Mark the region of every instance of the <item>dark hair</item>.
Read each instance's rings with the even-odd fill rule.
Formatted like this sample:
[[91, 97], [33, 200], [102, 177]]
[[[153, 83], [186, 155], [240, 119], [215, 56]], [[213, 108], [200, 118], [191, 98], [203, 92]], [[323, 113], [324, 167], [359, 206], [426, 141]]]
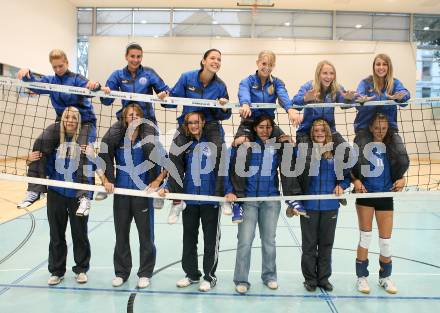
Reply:
[[264, 121], [269, 121], [269, 122], [272, 127], [273, 128], [275, 124], [273, 118], [271, 116], [264, 114], [262, 115], [261, 115], [257, 118], [254, 121], [252, 125], [252, 129], [255, 129], [258, 125]]
[[125, 55], [127, 56], [130, 50], [135, 49], [133, 50], [138, 50], [143, 51], [142, 47], [137, 43], [133, 42], [131, 43], [129, 43], [126, 48], [126, 53]]
[[[213, 52], [218, 52], [221, 56], [221, 52], [217, 49], [213, 48], [208, 50], [204, 53], [203, 58], [202, 60], [206, 60], [210, 53]], [[200, 61], [200, 66], [202, 70], [204, 69], [204, 65], [203, 67], [202, 61]]]

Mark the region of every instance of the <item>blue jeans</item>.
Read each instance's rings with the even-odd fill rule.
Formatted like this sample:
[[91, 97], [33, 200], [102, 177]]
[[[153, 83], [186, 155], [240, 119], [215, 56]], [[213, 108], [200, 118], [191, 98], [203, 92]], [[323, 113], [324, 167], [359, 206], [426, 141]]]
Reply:
[[243, 222], [238, 225], [238, 238], [234, 278], [235, 285], [244, 284], [250, 287], [248, 280], [250, 266], [252, 243], [255, 236], [255, 230], [258, 222], [262, 249], [262, 272], [261, 276], [263, 283], [267, 284], [268, 282], [277, 280], [276, 267], [276, 245], [275, 241], [277, 224], [281, 207], [280, 201], [266, 201], [262, 202], [244, 202], [243, 207]]

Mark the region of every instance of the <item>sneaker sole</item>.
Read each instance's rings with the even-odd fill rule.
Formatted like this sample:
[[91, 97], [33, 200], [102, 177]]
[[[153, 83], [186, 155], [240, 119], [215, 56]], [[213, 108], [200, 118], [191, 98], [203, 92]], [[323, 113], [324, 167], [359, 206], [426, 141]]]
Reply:
[[49, 283], [48, 281], [48, 285], [50, 286], [54, 286], [60, 284], [64, 279], [64, 277], [61, 277], [59, 281], [55, 283]]
[[370, 290], [357, 290], [361, 293], [366, 294], [370, 294]]

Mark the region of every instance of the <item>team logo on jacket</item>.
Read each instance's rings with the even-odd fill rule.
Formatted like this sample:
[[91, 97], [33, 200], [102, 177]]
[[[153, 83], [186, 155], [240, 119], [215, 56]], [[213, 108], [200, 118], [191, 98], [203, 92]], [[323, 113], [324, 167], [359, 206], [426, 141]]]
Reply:
[[253, 84], [252, 87], [254, 89], [259, 89], [259, 85], [257, 84]]
[[194, 91], [193, 92], [197, 89], [193, 86], [188, 86], [188, 90], [190, 91]]
[[139, 78], [139, 84], [144, 85], [148, 84], [147, 83], [147, 78], [146, 77], [143, 77]]
[[210, 157], [212, 152], [211, 153], [211, 148], [210, 150], [209, 146], [204, 146], [202, 150], [202, 154], [206, 156], [206, 157]]

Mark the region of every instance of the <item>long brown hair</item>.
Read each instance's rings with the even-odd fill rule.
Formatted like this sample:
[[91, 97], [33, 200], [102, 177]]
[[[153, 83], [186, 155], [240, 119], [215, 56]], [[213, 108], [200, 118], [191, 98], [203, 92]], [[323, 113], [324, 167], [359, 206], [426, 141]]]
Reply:
[[336, 95], [340, 88], [339, 84], [337, 82], [336, 69], [334, 65], [329, 61], [325, 60], [321, 60], [317, 65], [315, 71], [315, 75], [313, 83], [313, 89], [318, 92], [319, 92], [319, 96], [321, 101], [324, 99], [324, 95], [322, 86], [320, 78], [320, 74], [324, 65], [329, 65], [333, 70], [335, 74], [335, 77], [329, 87], [331, 95], [331, 97], [333, 101], [336, 99]]
[[386, 89], [387, 94], [392, 94], [392, 93], [394, 86], [393, 67], [391, 59], [388, 55], [382, 53], [375, 56], [372, 67], [373, 69], [373, 73], [372, 78], [374, 91], [379, 95], [380, 95], [382, 91], [380, 87], [380, 82], [379, 84], [380, 78], [376, 75], [375, 70], [375, 63], [377, 59], [381, 59], [387, 63], [388, 67], [387, 75], [386, 75], [383, 88], [384, 86]]
[[[323, 144], [324, 145], [333, 142], [332, 135], [332, 133], [329, 125], [328, 122], [323, 119], [316, 119], [312, 124], [312, 126], [310, 130], [310, 137], [312, 141], [313, 142], [314, 142], [313, 133], [314, 128], [317, 126], [322, 126], [324, 127], [325, 135], [325, 140]], [[333, 157], [333, 152], [331, 151], [327, 151], [322, 154], [325, 159], [332, 159]]]
[[143, 118], [144, 113], [142, 109], [137, 102], [129, 102], [127, 106], [123, 109], [122, 114], [122, 121], [126, 129], [128, 126], [128, 125], [126, 121], [126, 117], [130, 108], [134, 108], [132, 109], [138, 114], [140, 118]]

